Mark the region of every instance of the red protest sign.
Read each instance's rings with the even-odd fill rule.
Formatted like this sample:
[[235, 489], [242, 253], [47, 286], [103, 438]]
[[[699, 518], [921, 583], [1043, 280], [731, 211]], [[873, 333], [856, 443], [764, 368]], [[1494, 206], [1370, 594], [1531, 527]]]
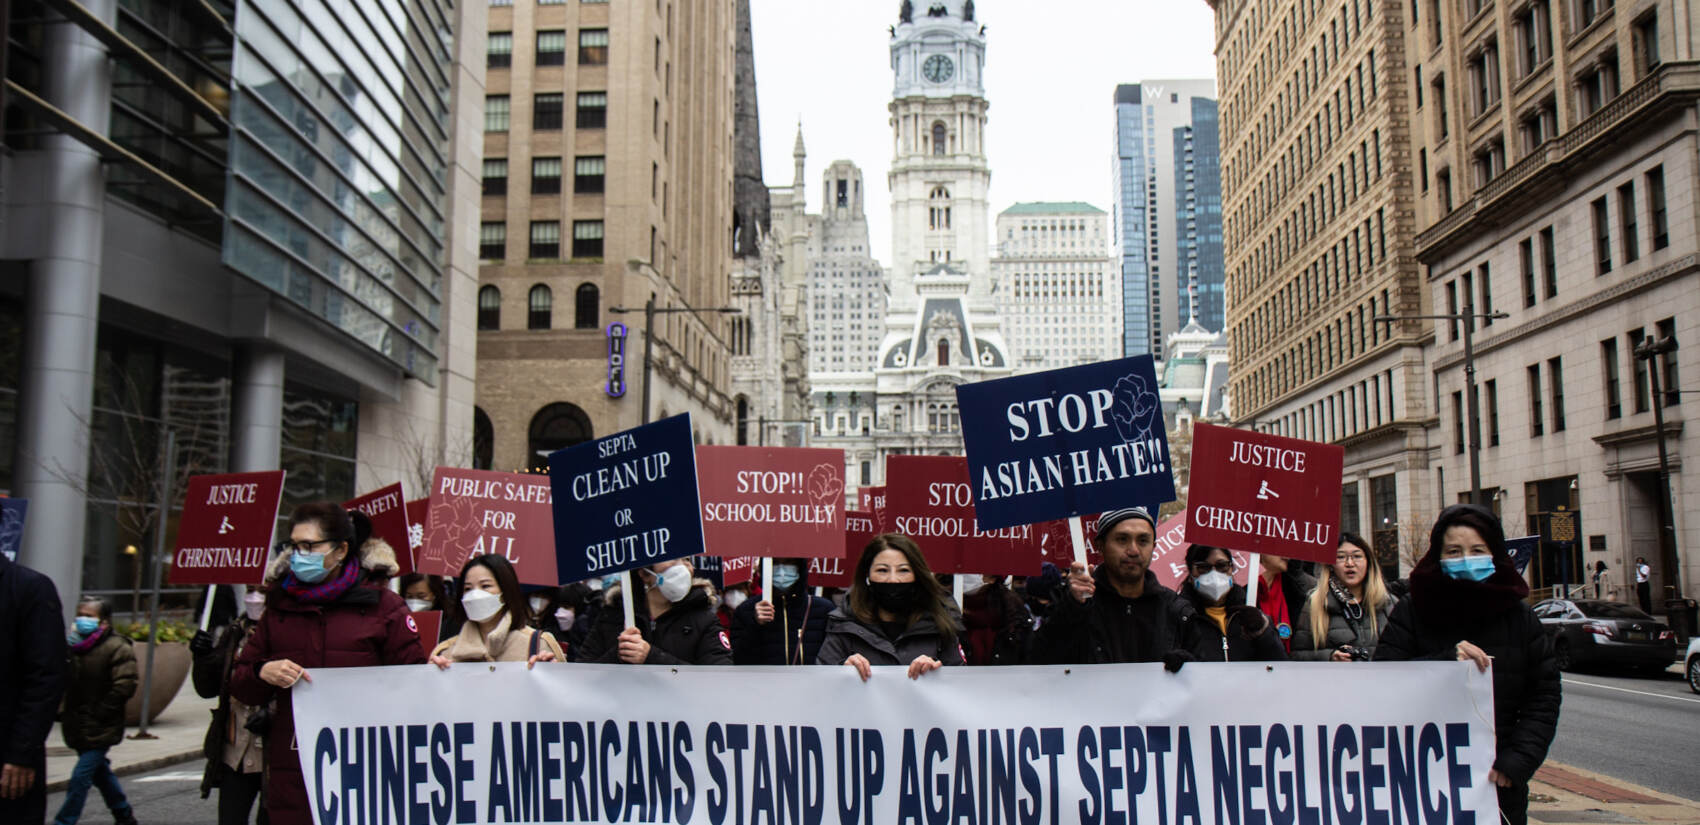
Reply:
[[859, 505], [856, 510], [870, 514], [874, 521], [876, 534], [890, 532], [889, 516], [886, 505], [886, 486], [863, 487], [858, 491]]
[[[1040, 562], [1049, 562], [1065, 573], [1075, 560], [1073, 543], [1068, 526], [1069, 519], [1060, 519], [1033, 524], [1034, 551], [1038, 554]], [[1083, 537], [1087, 540], [1087, 563], [1090, 569], [1103, 561], [1091, 541], [1096, 528], [1097, 514], [1072, 517], [1082, 524]]]
[[891, 531], [910, 537], [921, 547], [934, 573], [974, 573], [998, 575], [1037, 575], [1042, 563], [1035, 549], [1033, 524], [981, 532], [976, 525], [966, 457], [895, 455], [887, 457], [887, 507]]
[[750, 555], [765, 557], [833, 557], [843, 554], [842, 532], [844, 515], [843, 451], [830, 449], [733, 446], [702, 446], [697, 448], [697, 471], [706, 552], [723, 556]]
[[1186, 535], [1191, 542], [1260, 553], [1332, 563], [1339, 540], [1339, 520], [1344, 452], [1343, 447], [1199, 423], [1194, 426]]
[[844, 553], [841, 557], [832, 559], [811, 559], [809, 574], [809, 583], [815, 586], [848, 588], [851, 584], [854, 571], [866, 546], [879, 532], [872, 513], [848, 510], [845, 515]]
[[722, 589], [736, 585], [750, 583], [753, 577], [759, 558], [751, 556], [722, 557]]
[[434, 473], [424, 548], [417, 561], [418, 572], [454, 577], [469, 558], [485, 554], [500, 554], [512, 563], [521, 583], [553, 586], [557, 585], [550, 478], [546, 476], [438, 467]]
[[442, 611], [421, 611], [409, 613], [410, 627], [418, 633], [420, 642], [428, 657], [439, 642], [442, 619]]
[[405, 512], [408, 523], [408, 545], [415, 567], [423, 549], [425, 531], [429, 521], [430, 498], [422, 498], [408, 501], [405, 506]]
[[188, 481], [169, 578], [171, 584], [233, 584], [256, 585], [261, 583], [273, 539], [284, 482], [284, 470], [258, 472], [192, 476]]
[[406, 575], [414, 571], [414, 555], [409, 543], [409, 527], [402, 485], [398, 482], [343, 503], [344, 509], [361, 511], [372, 520], [374, 536], [388, 543], [396, 555], [398, 566], [397, 576]]

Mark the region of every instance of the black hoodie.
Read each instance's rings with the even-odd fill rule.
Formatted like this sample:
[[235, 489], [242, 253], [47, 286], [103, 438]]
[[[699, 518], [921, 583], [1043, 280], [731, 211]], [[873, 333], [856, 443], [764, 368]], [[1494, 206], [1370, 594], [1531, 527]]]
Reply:
[[734, 663], [740, 665], [814, 665], [826, 634], [827, 618], [836, 608], [829, 599], [812, 595], [808, 589], [807, 560], [803, 560], [798, 580], [789, 589], [774, 593], [775, 614], [773, 621], [763, 624], [756, 620], [757, 599], [747, 599], [732, 613], [731, 631]]
[[[730, 638], [721, 626], [706, 589], [695, 585], [682, 599], [653, 621], [648, 618], [646, 589], [639, 577], [634, 575], [632, 581], [637, 592], [634, 602], [636, 625], [651, 648], [644, 665], [733, 665]], [[619, 663], [618, 637], [623, 630], [624, 618], [620, 589], [616, 588], [609, 592], [584, 643], [584, 662]]]
[[[1467, 640], [1492, 657], [1497, 755], [1494, 768], [1518, 783], [1527, 783], [1542, 763], [1555, 734], [1561, 703], [1561, 682], [1550, 639], [1523, 598], [1529, 592], [1506, 552], [1502, 528], [1493, 513], [1474, 505], [1453, 505], [1442, 511], [1432, 531], [1429, 551], [1411, 573], [1411, 596], [1398, 602], [1374, 652], [1377, 661], [1429, 659], [1448, 661], [1456, 658], [1456, 644]], [[1493, 554], [1496, 571], [1482, 583], [1453, 579], [1444, 573], [1439, 563], [1445, 531], [1452, 526], [1469, 526], [1482, 535]]]

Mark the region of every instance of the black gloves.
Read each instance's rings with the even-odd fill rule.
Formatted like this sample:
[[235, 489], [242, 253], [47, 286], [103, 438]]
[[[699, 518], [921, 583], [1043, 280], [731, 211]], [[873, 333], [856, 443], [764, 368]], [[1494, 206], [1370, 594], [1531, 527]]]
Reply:
[[1166, 671], [1172, 673], [1178, 673], [1186, 662], [1196, 661], [1196, 657], [1183, 650], [1173, 650], [1164, 655], [1162, 661]]
[[203, 655], [210, 652], [213, 648], [214, 644], [214, 640], [212, 634], [205, 630], [198, 630], [194, 635], [189, 643], [189, 647], [192, 653], [196, 655]]

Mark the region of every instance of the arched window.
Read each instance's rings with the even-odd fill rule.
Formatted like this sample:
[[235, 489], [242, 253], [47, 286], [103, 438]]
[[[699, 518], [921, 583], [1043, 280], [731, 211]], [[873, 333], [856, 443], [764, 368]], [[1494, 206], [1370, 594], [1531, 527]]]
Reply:
[[599, 290], [594, 284], [584, 283], [577, 288], [575, 296], [575, 329], [596, 329], [599, 325]]
[[943, 122], [935, 122], [932, 127], [932, 154], [936, 156], [942, 156], [946, 154], [948, 135], [947, 128]]
[[938, 185], [932, 189], [929, 195], [929, 229], [938, 230], [950, 229], [950, 194], [947, 188]]
[[493, 426], [487, 414], [479, 407], [474, 408], [473, 457], [473, 469], [486, 470], [493, 470], [493, 445], [494, 439]]
[[479, 289], [478, 299], [477, 330], [497, 330], [500, 326], [500, 309], [501, 299], [500, 290], [493, 285], [485, 285]]
[[527, 460], [534, 471], [547, 472], [547, 456], [552, 452], [593, 439], [593, 428], [589, 416], [577, 406], [567, 402], [557, 402], [545, 406], [533, 418], [530, 425], [528, 442], [529, 450]]
[[533, 330], [545, 330], [551, 328], [552, 300], [552, 292], [548, 286], [541, 284], [532, 286], [528, 296], [528, 321], [527, 328]]
[[938, 366], [948, 366], [950, 362], [950, 349], [949, 340], [945, 338], [939, 338], [937, 349]]
[[736, 402], [736, 445], [743, 446], [748, 444], [749, 403], [747, 397], [739, 396]]

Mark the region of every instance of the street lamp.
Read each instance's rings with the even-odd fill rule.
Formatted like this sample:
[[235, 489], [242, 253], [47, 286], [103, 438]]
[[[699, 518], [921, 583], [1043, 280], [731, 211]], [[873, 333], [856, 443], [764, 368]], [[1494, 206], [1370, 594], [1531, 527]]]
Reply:
[[640, 424], [647, 424], [650, 420], [650, 396], [653, 329], [653, 321], [656, 314], [713, 312], [723, 314], [732, 314], [741, 312], [739, 308], [727, 307], [704, 308], [682, 307], [671, 307], [657, 308], [652, 294], [642, 309], [615, 306], [609, 308], [609, 312], [619, 314], [642, 312], [645, 316], [645, 334], [643, 364], [643, 377], [641, 397], [642, 412]]
[[1506, 312], [1475, 313], [1472, 303], [1463, 313], [1415, 315], [1376, 315], [1372, 322], [1390, 324], [1396, 321], [1429, 319], [1463, 323], [1464, 370], [1466, 375], [1466, 395], [1469, 441], [1469, 461], [1471, 481], [1471, 503], [1481, 506], [1488, 507], [1482, 496], [1480, 472], [1480, 439], [1478, 401], [1476, 389], [1473, 341], [1473, 330], [1475, 319], [1499, 320], [1510, 318]]
[[1650, 377], [1659, 461], [1661, 560], [1666, 584], [1671, 590], [1671, 599], [1681, 599], [1681, 583], [1677, 560], [1676, 536], [1674, 530], [1672, 503], [1670, 499], [1670, 477], [1663, 415], [1664, 395], [1661, 391], [1658, 358], [1675, 352], [1678, 347], [1675, 338], [1665, 337], [1656, 340], [1648, 337], [1635, 347], [1633, 354], [1636, 359], [1647, 362], [1647, 369]]

